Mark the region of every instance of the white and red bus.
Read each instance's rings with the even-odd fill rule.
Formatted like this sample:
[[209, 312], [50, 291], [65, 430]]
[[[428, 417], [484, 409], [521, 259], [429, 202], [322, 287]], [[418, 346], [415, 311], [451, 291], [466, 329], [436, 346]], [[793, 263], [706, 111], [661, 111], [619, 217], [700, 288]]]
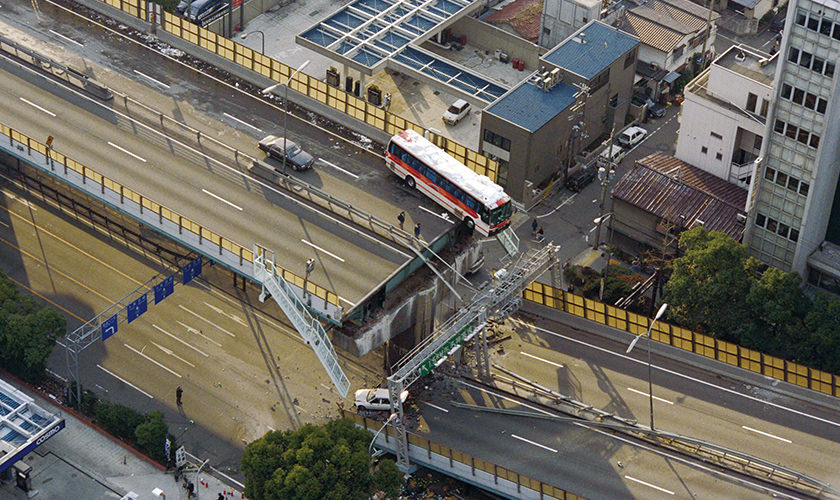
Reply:
[[506, 228], [510, 223], [513, 209], [510, 197], [504, 192], [503, 188], [492, 181], [486, 176], [478, 174], [464, 165], [415, 131], [410, 129], [401, 132], [391, 138], [386, 153], [386, 166], [402, 179], [409, 188], [416, 188], [465, 222], [469, 228], [474, 229], [484, 236], [492, 235]]

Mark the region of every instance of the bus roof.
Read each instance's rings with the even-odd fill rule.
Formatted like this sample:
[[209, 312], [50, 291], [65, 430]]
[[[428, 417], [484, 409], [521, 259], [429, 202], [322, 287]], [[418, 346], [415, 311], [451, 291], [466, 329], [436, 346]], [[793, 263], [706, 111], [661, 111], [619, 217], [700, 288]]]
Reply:
[[426, 164], [432, 167], [446, 178], [460, 187], [466, 192], [476, 198], [489, 208], [495, 208], [508, 202], [510, 198], [504, 191], [502, 187], [495, 183], [488, 177], [475, 172], [457, 160], [412, 129], [407, 129], [395, 135], [393, 139], [404, 149]]

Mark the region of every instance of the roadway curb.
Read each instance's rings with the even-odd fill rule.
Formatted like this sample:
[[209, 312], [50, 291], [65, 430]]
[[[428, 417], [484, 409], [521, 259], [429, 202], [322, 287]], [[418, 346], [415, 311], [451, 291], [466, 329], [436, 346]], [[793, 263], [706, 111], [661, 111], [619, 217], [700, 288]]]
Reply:
[[[696, 369], [712, 373], [750, 386], [754, 386], [781, 396], [802, 400], [828, 410], [837, 411], [839, 399], [771, 377], [756, 373], [659, 342], [653, 342], [651, 350], [659, 355], [676, 362], [681, 362]], [[580, 331], [589, 333], [628, 346], [634, 336], [627, 332], [523, 299], [521, 310], [526, 313], [537, 315], [550, 321], [568, 326]]]

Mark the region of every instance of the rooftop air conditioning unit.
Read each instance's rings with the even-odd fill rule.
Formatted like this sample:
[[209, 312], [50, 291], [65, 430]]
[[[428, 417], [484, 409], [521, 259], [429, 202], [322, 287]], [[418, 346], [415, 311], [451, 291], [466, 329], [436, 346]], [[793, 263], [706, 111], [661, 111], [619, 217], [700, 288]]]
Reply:
[[561, 76], [561, 70], [558, 68], [554, 68], [550, 73], [551, 80], [553, 85], [558, 84], [556, 83], [560, 82]]
[[741, 213], [737, 213], [739, 214], [736, 214], [736, 222], [743, 225], [744, 224], [746, 223], [747, 218], [746, 214]]
[[543, 86], [542, 85], [543, 90], [547, 92], [551, 89], [553, 85], [552, 84], [551, 78], [552, 77], [549, 76], [542, 78]]

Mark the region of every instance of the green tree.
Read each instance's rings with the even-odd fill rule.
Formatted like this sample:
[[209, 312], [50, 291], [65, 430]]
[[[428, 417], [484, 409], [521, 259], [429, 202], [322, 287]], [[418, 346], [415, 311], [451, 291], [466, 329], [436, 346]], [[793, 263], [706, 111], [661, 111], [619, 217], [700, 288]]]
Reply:
[[370, 432], [358, 428], [348, 419], [338, 419], [321, 426], [307, 425], [292, 431], [272, 431], [247, 446], [242, 459], [242, 470], [245, 476], [245, 495], [255, 500], [314, 499], [368, 499], [375, 488], [390, 492], [398, 491], [401, 475], [392, 473], [393, 460], [382, 460], [376, 474], [372, 476], [368, 446], [372, 437]]
[[143, 415], [131, 408], [119, 404], [113, 405], [106, 402], [99, 402], [96, 408], [96, 422], [100, 425], [108, 432], [130, 443], [134, 443], [136, 438], [135, 433], [135, 429], [146, 420]]
[[144, 450], [151, 457], [161, 463], [166, 462], [165, 447], [165, 442], [168, 432], [168, 426], [165, 421], [164, 416], [160, 411], [153, 411], [146, 415], [146, 421], [136, 426], [134, 433], [138, 446]]
[[740, 329], [740, 343], [746, 347], [762, 350], [789, 359], [794, 359], [796, 355], [793, 346], [805, 341], [807, 337], [802, 322], [810, 307], [810, 302], [801, 289], [801, 279], [797, 274], [784, 272], [777, 268], [769, 267], [761, 275], [759, 279], [754, 281], [746, 298], [749, 316], [743, 320], [744, 327]]
[[21, 293], [13, 282], [4, 274], [0, 273], [0, 365], [8, 371], [29, 381], [35, 381], [42, 377], [46, 366], [46, 361], [51, 353], [57, 338], [66, 331], [66, 319], [51, 308], [42, 306], [29, 296]]
[[723, 233], [709, 232], [702, 228], [696, 228], [683, 232], [678, 243], [684, 255], [674, 260], [672, 274], [664, 288], [664, 300], [670, 304], [668, 318], [686, 327], [707, 332], [727, 340], [734, 340], [745, 318], [749, 318], [749, 308], [744, 299], [749, 292], [760, 264], [748, 255], [745, 247]]
[[797, 355], [803, 359], [812, 360], [813, 367], [836, 374], [840, 373], [840, 300], [825, 293], [818, 293], [815, 298], [811, 309], [807, 314], [804, 320], [804, 328], [808, 335], [807, 341], [799, 345]]

